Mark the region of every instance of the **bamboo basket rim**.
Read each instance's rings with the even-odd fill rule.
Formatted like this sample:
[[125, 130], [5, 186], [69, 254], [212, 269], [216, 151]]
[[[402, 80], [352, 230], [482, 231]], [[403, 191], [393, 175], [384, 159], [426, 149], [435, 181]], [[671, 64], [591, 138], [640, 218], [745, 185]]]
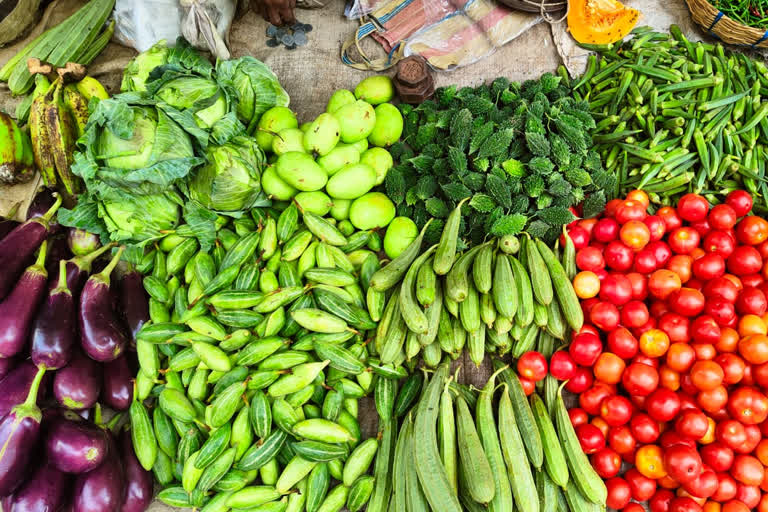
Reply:
[[768, 30], [763, 30], [745, 25], [733, 19], [721, 12], [707, 0], [685, 0], [694, 21], [709, 34], [729, 44], [745, 46], [753, 48], [768, 48]]

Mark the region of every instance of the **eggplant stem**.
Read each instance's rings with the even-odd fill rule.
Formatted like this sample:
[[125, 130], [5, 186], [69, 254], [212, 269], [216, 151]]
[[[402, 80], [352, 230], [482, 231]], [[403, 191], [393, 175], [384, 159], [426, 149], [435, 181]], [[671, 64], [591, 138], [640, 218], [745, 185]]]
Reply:
[[48, 241], [44, 240], [41, 245], [39, 249], [38, 256], [34, 266], [40, 268], [44, 270], [45, 268], [45, 262], [47, 254], [48, 245]]
[[53, 293], [56, 293], [65, 291], [69, 291], [67, 283], [67, 261], [62, 259], [59, 263], [59, 276], [58, 280], [57, 287]]
[[39, 219], [45, 223], [43, 224], [47, 227], [51, 220], [58, 210], [62, 203], [62, 198], [60, 194], [54, 193], [55, 198], [56, 198], [54, 203], [48, 211]]
[[106, 284], [109, 284], [110, 280], [110, 276], [116, 266], [120, 260], [122, 254], [125, 248], [121, 246], [115, 254], [109, 264], [100, 273], [92, 277], [97, 277]]
[[115, 429], [118, 424], [122, 418], [124, 414], [123, 412], [117, 412], [109, 421], [105, 426], [105, 428], [113, 433], [115, 433]]
[[68, 261], [73, 263], [81, 270], [85, 270], [90, 271], [91, 264], [99, 257], [107, 251], [111, 249], [117, 245], [114, 241], [87, 254], [81, 256], [77, 256]]
[[99, 426], [102, 426], [103, 423], [102, 410], [100, 403], [96, 402], [94, 409], [94, 423]]

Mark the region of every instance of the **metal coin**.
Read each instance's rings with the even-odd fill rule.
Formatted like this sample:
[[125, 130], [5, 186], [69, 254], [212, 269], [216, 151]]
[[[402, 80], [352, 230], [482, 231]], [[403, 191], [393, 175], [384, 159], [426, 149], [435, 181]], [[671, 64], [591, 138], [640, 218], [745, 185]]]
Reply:
[[280, 40], [286, 47], [294, 45], [294, 36], [291, 34], [286, 34], [281, 37], [280, 36]]
[[295, 45], [299, 46], [303, 46], [307, 44], [308, 40], [306, 34], [303, 32], [295, 32], [294, 35], [294, 41]]

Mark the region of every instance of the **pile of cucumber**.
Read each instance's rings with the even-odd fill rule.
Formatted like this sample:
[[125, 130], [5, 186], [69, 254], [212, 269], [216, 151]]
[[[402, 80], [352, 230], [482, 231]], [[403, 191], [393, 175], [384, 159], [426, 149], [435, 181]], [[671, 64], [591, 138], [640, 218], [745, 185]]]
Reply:
[[604, 510], [607, 489], [581, 449], [555, 379], [546, 384], [546, 402], [535, 393], [528, 402], [517, 377], [498, 359], [493, 362], [498, 368], [478, 394], [452, 381], [447, 363], [437, 368], [414, 406], [403, 410], [404, 397], [418, 392], [419, 379], [409, 379], [398, 392], [396, 382], [387, 393], [376, 392], [377, 409], [383, 421], [380, 449], [374, 467], [374, 490], [367, 508], [368, 512], [439, 510], [443, 512], [521, 511], [530, 512], [588, 512]]
[[549, 358], [559, 341], [565, 340], [567, 329], [579, 330], [583, 324], [583, 313], [570, 280], [576, 271], [575, 248], [567, 235], [561, 257], [540, 240], [507, 236], [472, 247], [457, 256], [457, 247], [462, 205], [458, 204], [448, 218], [438, 244], [421, 251], [422, 239], [425, 230], [398, 256], [371, 277], [367, 295], [368, 306], [374, 320], [380, 320], [376, 334], [376, 349], [382, 362], [398, 364], [404, 360], [411, 361], [421, 356], [428, 367], [436, 367], [445, 354], [456, 360], [466, 346], [472, 361], [479, 366], [488, 352], [501, 356], [510, 352], [515, 359], [529, 350], [537, 350]]

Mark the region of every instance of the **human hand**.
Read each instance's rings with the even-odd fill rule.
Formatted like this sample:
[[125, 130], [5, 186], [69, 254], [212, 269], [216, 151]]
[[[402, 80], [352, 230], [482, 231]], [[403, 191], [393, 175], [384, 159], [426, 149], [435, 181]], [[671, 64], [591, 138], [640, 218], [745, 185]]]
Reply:
[[296, 22], [294, 11], [296, 4], [296, 0], [254, 0], [253, 4], [254, 10], [266, 20], [276, 26], [290, 25]]

